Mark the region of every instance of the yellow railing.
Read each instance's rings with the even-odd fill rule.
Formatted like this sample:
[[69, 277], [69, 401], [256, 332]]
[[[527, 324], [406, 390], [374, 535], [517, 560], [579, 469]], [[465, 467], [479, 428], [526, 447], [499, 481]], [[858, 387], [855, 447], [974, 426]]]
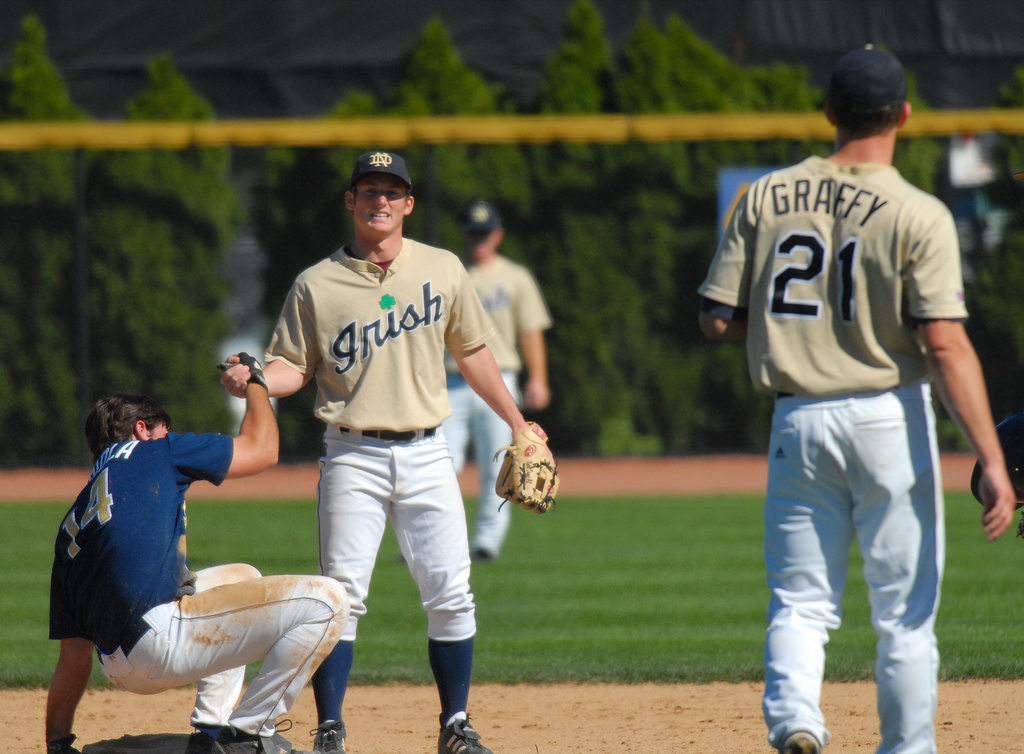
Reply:
[[[300, 119], [181, 122], [39, 122], [0, 123], [0, 150], [75, 149], [116, 150], [235, 146], [374, 146], [394, 148], [414, 143], [532, 144], [556, 142], [599, 143], [741, 140], [831, 140], [833, 131], [821, 112], [804, 113], [774, 113], [646, 115], [539, 115], [396, 117], [341, 119]], [[1024, 109], [915, 112], [902, 131], [904, 136], [941, 136], [963, 133], [997, 132], [1024, 135]]]

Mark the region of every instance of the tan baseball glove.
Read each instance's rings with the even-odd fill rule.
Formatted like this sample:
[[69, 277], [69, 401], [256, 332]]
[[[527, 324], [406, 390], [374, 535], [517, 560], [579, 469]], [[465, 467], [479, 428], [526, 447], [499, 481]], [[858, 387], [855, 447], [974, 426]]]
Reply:
[[556, 504], [555, 498], [559, 485], [559, 477], [554, 458], [547, 445], [547, 435], [538, 424], [531, 422], [527, 428], [519, 432], [513, 439], [512, 444], [498, 450], [495, 459], [505, 450], [505, 455], [496, 480], [495, 491], [497, 495], [538, 514], [543, 514]]

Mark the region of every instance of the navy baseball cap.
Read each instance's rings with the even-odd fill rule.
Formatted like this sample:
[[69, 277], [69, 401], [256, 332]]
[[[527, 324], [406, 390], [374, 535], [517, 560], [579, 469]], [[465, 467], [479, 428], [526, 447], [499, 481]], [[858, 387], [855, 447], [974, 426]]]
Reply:
[[491, 232], [502, 227], [502, 221], [498, 210], [490, 203], [481, 200], [473, 203], [465, 211], [462, 222], [462, 229], [465, 233], [480, 234]]
[[853, 111], [874, 111], [901, 104], [907, 99], [907, 85], [903, 67], [896, 57], [889, 53], [875, 48], [870, 44], [842, 55], [832, 72], [828, 92], [828, 99], [834, 106]]
[[411, 192], [412, 183], [403, 157], [395, 153], [383, 151], [376, 151], [360, 155], [357, 159], [350, 180], [349, 188], [354, 188], [360, 179], [369, 174], [380, 173], [392, 175], [402, 180]]

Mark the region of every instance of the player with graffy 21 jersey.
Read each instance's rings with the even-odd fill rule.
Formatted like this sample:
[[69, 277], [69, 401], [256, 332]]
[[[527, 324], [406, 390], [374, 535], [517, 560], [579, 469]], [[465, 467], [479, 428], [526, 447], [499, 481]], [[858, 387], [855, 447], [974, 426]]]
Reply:
[[1015, 502], [989, 408], [981, 367], [961, 321], [965, 318], [957, 236], [950, 213], [939, 201], [907, 183], [892, 165], [897, 130], [910, 116], [903, 68], [894, 56], [869, 46], [843, 55], [832, 73], [825, 112], [836, 128], [835, 151], [827, 158], [813, 157], [758, 179], [739, 203], [701, 287], [700, 329], [711, 339], [746, 339], [749, 374], [757, 387], [776, 396], [769, 447], [764, 544], [769, 599], [763, 708], [770, 744], [783, 754], [818, 754], [830, 738], [819, 702], [829, 632], [839, 627], [851, 542], [859, 542], [878, 642], [876, 668], [882, 754], [935, 752], [938, 649], [934, 629], [945, 557], [942, 485], [931, 396], [932, 383], [983, 465], [984, 532], [997, 539], [1011, 523]]

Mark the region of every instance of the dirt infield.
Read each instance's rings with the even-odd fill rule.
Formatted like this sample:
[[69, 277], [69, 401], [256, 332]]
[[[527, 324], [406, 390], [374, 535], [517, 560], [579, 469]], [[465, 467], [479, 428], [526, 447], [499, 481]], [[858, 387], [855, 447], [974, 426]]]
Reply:
[[[766, 459], [759, 455], [711, 455], [705, 456], [604, 459], [559, 459], [560, 495], [616, 495], [628, 491], [638, 495], [759, 492], [764, 489], [767, 472]], [[285, 464], [255, 476], [231, 481], [220, 487], [199, 481], [190, 488], [189, 499], [279, 498], [314, 494], [319, 472], [315, 464], [289, 465]], [[0, 502], [47, 500], [67, 500], [70, 504], [87, 479], [88, 469], [28, 469], [0, 471]], [[961, 454], [949, 454], [942, 457], [945, 487], [949, 490], [966, 490], [974, 458]], [[465, 494], [477, 494], [478, 484], [475, 469], [470, 463], [459, 478]]]
[[[703, 685], [478, 685], [473, 688], [470, 711], [487, 744], [499, 754], [577, 754], [695, 752], [769, 753], [760, 711], [760, 686], [748, 683]], [[588, 460], [565, 459], [558, 464], [562, 475], [561, 495], [616, 494], [627, 484], [637, 495], [762, 491], [767, 467], [760, 456], [710, 456], [678, 459]], [[948, 682], [941, 686], [936, 724], [940, 752], [1024, 752], [1024, 718], [1018, 712], [1017, 695], [1024, 691], [1024, 682]], [[352, 688], [346, 700], [346, 720], [351, 754], [432, 752], [436, 745], [436, 690], [431, 687], [395, 686]], [[106, 754], [130, 749], [96, 745], [102, 741], [155, 733], [186, 735], [194, 689], [180, 689], [145, 698], [106, 688], [87, 691], [75, 721], [80, 746], [89, 744], [86, 754]], [[829, 752], [872, 752], [877, 745], [874, 686], [869, 683], [825, 685], [822, 702], [833, 737]], [[250, 479], [234, 480], [220, 489], [201, 482], [192, 487], [190, 499], [313, 496], [317, 479], [316, 466], [284, 466]], [[43, 751], [44, 690], [0, 691], [0, 702], [8, 725], [2, 750], [17, 754]], [[86, 470], [24, 470], [0, 473], [0, 501], [71, 500], [85, 482]], [[315, 714], [311, 690], [307, 688], [289, 715], [294, 727], [285, 735], [300, 747], [310, 747]], [[966, 490], [973, 460], [965, 456], [943, 457], [944, 484], [948, 490]], [[476, 492], [475, 473], [468, 467], [461, 480], [468, 495]], [[151, 751], [174, 752], [169, 744]]]
[[[487, 745], [498, 754], [654, 754], [712, 752], [728, 754], [769, 754], [760, 709], [760, 687], [754, 684], [634, 685], [473, 686], [470, 712]], [[417, 686], [361, 687], [351, 688], [345, 706], [350, 754], [426, 754], [436, 749], [437, 693], [432, 687]], [[1009, 754], [1024, 752], [1024, 738], [1017, 697], [1024, 689], [1023, 683], [969, 682], [941, 685], [936, 736], [940, 752], [998, 752]], [[82, 744], [152, 732], [187, 734], [194, 692], [185, 688], [147, 697], [106, 689], [88, 692], [79, 709], [76, 728]], [[822, 703], [833, 737], [828, 754], [874, 752], [877, 742], [873, 684], [825, 684]], [[18, 754], [41, 752], [45, 690], [19, 690], [0, 693], [7, 723], [3, 751]], [[316, 721], [311, 689], [306, 689], [288, 716], [294, 727], [283, 735], [299, 747], [312, 748], [310, 732]], [[111, 754], [115, 749], [90, 745], [84, 754]]]

